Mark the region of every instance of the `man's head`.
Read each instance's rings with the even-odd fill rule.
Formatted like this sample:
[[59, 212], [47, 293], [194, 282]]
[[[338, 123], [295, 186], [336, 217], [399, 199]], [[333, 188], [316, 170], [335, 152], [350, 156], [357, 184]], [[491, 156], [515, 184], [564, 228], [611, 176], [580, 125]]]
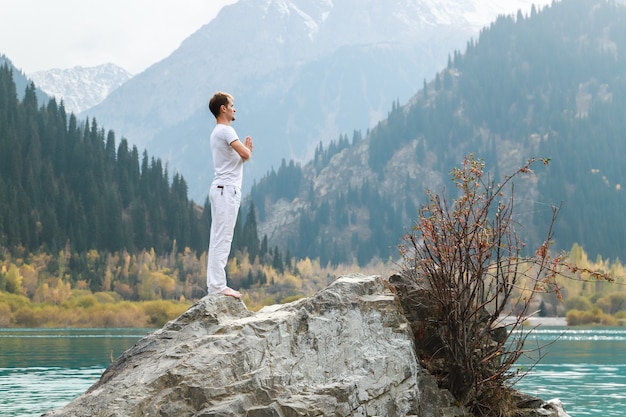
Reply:
[[[212, 97], [209, 102], [209, 108], [211, 112], [217, 119], [220, 115], [222, 111], [227, 111], [233, 103], [234, 99], [230, 94], [223, 92], [217, 92]], [[224, 106], [224, 109], [221, 107]]]

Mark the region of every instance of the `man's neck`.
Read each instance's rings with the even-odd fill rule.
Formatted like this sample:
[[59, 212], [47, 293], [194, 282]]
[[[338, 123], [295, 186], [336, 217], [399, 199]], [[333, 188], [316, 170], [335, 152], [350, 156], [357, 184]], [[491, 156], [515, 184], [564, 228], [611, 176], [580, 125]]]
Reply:
[[219, 116], [220, 117], [216, 118], [216, 122], [217, 124], [221, 124], [229, 126], [231, 124], [229, 120], [225, 117]]

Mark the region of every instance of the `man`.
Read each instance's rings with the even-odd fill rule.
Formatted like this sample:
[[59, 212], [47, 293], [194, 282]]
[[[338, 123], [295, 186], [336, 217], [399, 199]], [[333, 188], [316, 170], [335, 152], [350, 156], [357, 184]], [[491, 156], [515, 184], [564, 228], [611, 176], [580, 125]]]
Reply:
[[252, 154], [253, 144], [251, 137], [247, 136], [242, 144], [235, 131], [231, 126], [231, 122], [235, 120], [235, 110], [233, 98], [229, 93], [216, 92], [209, 102], [209, 109], [216, 119], [216, 125], [211, 134], [210, 143], [214, 167], [214, 177], [209, 193], [212, 218], [208, 256], [207, 275], [207, 286], [209, 294], [220, 294], [237, 298], [241, 298], [241, 293], [227, 286], [225, 269], [230, 251], [237, 217], [241, 199], [241, 189], [243, 173], [243, 163], [250, 159]]

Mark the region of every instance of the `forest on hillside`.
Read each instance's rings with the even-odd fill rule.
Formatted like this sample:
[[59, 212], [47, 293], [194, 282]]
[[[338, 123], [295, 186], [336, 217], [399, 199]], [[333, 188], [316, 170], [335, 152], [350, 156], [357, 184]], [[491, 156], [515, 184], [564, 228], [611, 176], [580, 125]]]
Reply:
[[[161, 160], [130, 146], [125, 138], [117, 141], [114, 132], [99, 127], [95, 119], [79, 122], [74, 114], [66, 114], [63, 104], [53, 99], [39, 106], [32, 82], [27, 88], [21, 101], [18, 97], [11, 68], [4, 64], [0, 69], [0, 290], [25, 296], [32, 300], [58, 302], [74, 288], [94, 292], [112, 292], [124, 300], [197, 299], [206, 294], [206, 256], [211, 218], [208, 197], [202, 207], [188, 198], [186, 180], [176, 172], [172, 178]], [[267, 239], [258, 237], [254, 204], [248, 204], [244, 217], [240, 211], [234, 238], [232, 256], [242, 252], [256, 267], [243, 278], [233, 276], [240, 288], [271, 281], [272, 270], [283, 271], [291, 255], [268, 246]]]
[[552, 159], [549, 167], [539, 169], [534, 183], [519, 185], [520, 232], [531, 247], [547, 223], [553, 206], [561, 208], [555, 227], [555, 250], [567, 250], [578, 243], [592, 256], [626, 259], [626, 225], [621, 217], [626, 203], [626, 172], [623, 161], [626, 156], [626, 118], [622, 117], [626, 102], [626, 7], [613, 1], [558, 1], [543, 10], [532, 9], [529, 15], [502, 16], [468, 43], [466, 51], [451, 52], [447, 67], [425, 83], [408, 104], [392, 103], [387, 119], [365, 134], [355, 133], [351, 142], [345, 134], [316, 149], [314, 160], [305, 164], [287, 162], [255, 184], [249, 196], [258, 208], [260, 227], [276, 221], [271, 215], [290, 201], [293, 205], [289, 227], [273, 229], [271, 244], [290, 248], [296, 258], [304, 254], [334, 263], [355, 259], [360, 263], [376, 257], [387, 259], [395, 256], [399, 237], [411, 226], [428, 188], [437, 193], [446, 188], [450, 172], [469, 153], [485, 161], [493, 178], [500, 181], [506, 173], [534, 156]]
[[159, 253], [170, 249], [174, 240], [181, 246], [201, 250], [206, 244], [208, 219], [202, 217], [202, 210], [187, 198], [187, 184], [179, 174], [174, 175], [171, 184], [167, 170], [159, 159], [152, 158], [144, 151], [142, 155], [123, 138], [117, 145], [114, 132], [99, 127], [95, 119], [80, 124], [73, 114], [67, 115], [63, 106], [52, 100], [39, 108], [33, 83], [28, 86], [22, 101], [18, 101], [10, 69], [5, 65], [0, 71], [0, 113], [2, 120], [0, 127], [0, 245], [11, 248], [22, 245], [29, 250], [41, 248], [55, 254], [69, 243], [73, 250], [81, 253], [91, 249], [106, 250], [154, 248]]

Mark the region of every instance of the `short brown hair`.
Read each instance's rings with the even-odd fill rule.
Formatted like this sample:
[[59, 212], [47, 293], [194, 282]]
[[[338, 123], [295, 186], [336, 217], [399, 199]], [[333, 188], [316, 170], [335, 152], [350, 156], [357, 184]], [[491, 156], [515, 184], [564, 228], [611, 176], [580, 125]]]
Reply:
[[212, 114], [217, 118], [220, 113], [220, 107], [223, 105], [228, 106], [229, 102], [233, 102], [233, 98], [230, 94], [223, 92], [216, 92], [210, 100], [209, 103], [209, 108]]

